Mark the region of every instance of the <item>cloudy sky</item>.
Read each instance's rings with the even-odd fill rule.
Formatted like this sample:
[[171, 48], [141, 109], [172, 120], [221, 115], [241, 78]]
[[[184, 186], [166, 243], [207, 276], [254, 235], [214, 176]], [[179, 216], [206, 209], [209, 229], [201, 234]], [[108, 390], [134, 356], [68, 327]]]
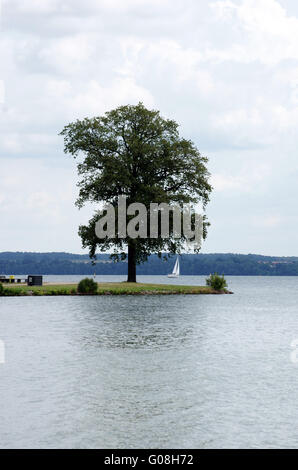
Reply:
[[134, 0], [2, 0], [0, 40], [0, 251], [58, 251], [83, 252], [77, 233], [78, 225], [87, 221], [91, 213], [90, 207], [79, 212], [74, 206], [76, 195], [76, 169], [71, 157], [63, 155], [63, 140], [57, 135], [64, 125], [78, 118], [99, 115], [121, 104], [135, 104], [141, 100], [146, 106], [161, 110], [163, 116], [177, 120], [181, 125], [181, 133], [195, 142], [202, 153], [208, 156], [214, 190], [207, 214], [212, 224], [203, 252], [229, 252], [277, 255], [298, 255], [298, 183], [297, 132], [298, 118], [298, 0]]

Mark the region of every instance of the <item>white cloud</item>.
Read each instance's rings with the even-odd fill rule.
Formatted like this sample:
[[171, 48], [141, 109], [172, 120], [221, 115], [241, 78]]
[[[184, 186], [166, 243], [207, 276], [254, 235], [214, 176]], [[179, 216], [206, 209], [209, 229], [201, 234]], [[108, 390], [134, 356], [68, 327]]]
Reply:
[[91, 213], [89, 209], [78, 212], [73, 203], [77, 193], [75, 172], [73, 164], [62, 167], [57, 159], [53, 161], [30, 159], [1, 159], [1, 178], [0, 211], [1, 225], [0, 242], [2, 249], [14, 249], [9, 247], [9, 243], [17, 243], [16, 250], [46, 251], [49, 249], [53, 251], [69, 251], [80, 252], [81, 246], [77, 233], [78, 225], [87, 221]]
[[93, 80], [87, 83], [84, 90], [80, 93], [79, 93], [70, 100], [69, 106], [73, 115], [83, 117], [87, 115], [94, 115], [103, 113], [111, 108], [130, 103], [136, 104], [140, 101], [144, 102], [145, 105], [150, 107], [154, 106], [154, 100], [150, 92], [136, 84], [134, 80], [129, 78], [121, 78], [114, 81], [107, 87], [102, 86], [97, 81]]
[[254, 216], [252, 217], [251, 221], [254, 227], [260, 228], [269, 228], [267, 229], [275, 228], [279, 226], [283, 223], [283, 218], [278, 214], [272, 214], [274, 215]]
[[213, 56], [223, 60], [230, 60], [248, 62], [258, 60], [266, 64], [276, 64], [281, 61], [288, 59], [298, 59], [297, 41], [298, 39], [298, 18], [294, 17], [288, 16], [286, 9], [282, 7], [277, 0], [242, 0], [240, 3], [231, 1], [215, 2], [212, 5], [217, 14], [219, 21], [224, 20], [233, 27], [237, 26], [243, 29], [244, 37], [244, 43], [234, 45], [231, 49], [211, 52]]
[[47, 46], [41, 49], [38, 55], [43, 63], [48, 66], [54, 67], [59, 72], [71, 75], [79, 72], [82, 67], [87, 66], [90, 61], [95, 59], [94, 55], [96, 47], [96, 38], [81, 34], [79, 35], [52, 40]]
[[29, 13], [30, 14], [47, 14], [60, 11], [65, 9], [65, 2], [57, 0], [41, 0], [43, 1], [37, 0], [3, 0], [4, 8], [9, 5], [15, 12], [19, 12], [23, 14]]
[[218, 191], [225, 191], [229, 190], [238, 191], [242, 191], [246, 192], [247, 188], [244, 184], [243, 178], [238, 176], [235, 176], [219, 174], [214, 173], [211, 178], [211, 183], [215, 190]]
[[254, 194], [258, 193], [260, 187], [266, 187], [270, 182], [272, 175], [272, 167], [264, 162], [252, 161], [250, 162], [243, 162], [240, 169], [236, 170], [230, 169], [228, 174], [226, 171], [219, 173], [214, 172], [211, 176], [211, 183], [216, 192], [229, 192], [229, 194], [233, 194], [238, 196], [241, 194], [247, 194], [249, 193]]
[[3, 104], [5, 100], [5, 85], [3, 80], [0, 80], [0, 104]]

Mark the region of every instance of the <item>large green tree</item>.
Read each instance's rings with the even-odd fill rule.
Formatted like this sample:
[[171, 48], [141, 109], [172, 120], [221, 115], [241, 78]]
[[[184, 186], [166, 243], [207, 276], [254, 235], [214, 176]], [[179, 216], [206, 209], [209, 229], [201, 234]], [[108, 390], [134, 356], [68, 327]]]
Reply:
[[[61, 134], [64, 138], [64, 152], [80, 159], [77, 166], [80, 179], [78, 183], [79, 195], [76, 204], [80, 209], [86, 202], [101, 203], [109, 203], [116, 207], [120, 195], [126, 195], [128, 205], [135, 202], [142, 202], [148, 209], [151, 203], [166, 203], [171, 205], [194, 204], [201, 203], [205, 209], [212, 188], [209, 183], [209, 174], [206, 166], [208, 159], [202, 156], [192, 141], [180, 137], [177, 123], [172, 120], [164, 119], [158, 111], [146, 109], [140, 102], [137, 106], [121, 106], [100, 117], [88, 118], [71, 123], [64, 128]], [[183, 237], [179, 239], [174, 238], [171, 226], [168, 238], [127, 238], [100, 239], [96, 237], [95, 226], [100, 216], [97, 211], [86, 226], [80, 226], [79, 233], [84, 248], [88, 247], [91, 259], [96, 259], [96, 251], [115, 250], [111, 255], [116, 261], [128, 259], [128, 282], [136, 282], [136, 265], [147, 260], [148, 256], [154, 252], [161, 256], [164, 251], [170, 254], [180, 253], [185, 241]], [[206, 235], [207, 220], [204, 216], [204, 239]]]

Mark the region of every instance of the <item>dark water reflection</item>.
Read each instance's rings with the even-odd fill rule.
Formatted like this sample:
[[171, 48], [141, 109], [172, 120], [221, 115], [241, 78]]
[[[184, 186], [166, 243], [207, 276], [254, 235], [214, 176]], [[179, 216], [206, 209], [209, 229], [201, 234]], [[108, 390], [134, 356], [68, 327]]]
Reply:
[[[204, 318], [203, 310], [197, 307], [197, 313], [200, 317], [200, 323], [194, 324], [192, 316], [188, 318], [184, 311], [183, 299], [179, 297], [171, 304], [169, 309], [161, 309], [161, 298], [148, 296], [143, 298], [132, 297], [129, 302], [130, 312], [122, 298], [118, 300], [114, 298], [104, 299], [105, 307], [98, 316], [98, 310], [103, 300], [97, 298], [92, 301], [88, 300], [88, 309], [82, 325], [79, 340], [88, 342], [88, 347], [115, 349], [172, 349], [176, 349], [182, 346], [192, 346], [203, 338]], [[115, 312], [115, 303], [119, 303], [117, 310]], [[81, 336], [84, 330], [85, 335]]]

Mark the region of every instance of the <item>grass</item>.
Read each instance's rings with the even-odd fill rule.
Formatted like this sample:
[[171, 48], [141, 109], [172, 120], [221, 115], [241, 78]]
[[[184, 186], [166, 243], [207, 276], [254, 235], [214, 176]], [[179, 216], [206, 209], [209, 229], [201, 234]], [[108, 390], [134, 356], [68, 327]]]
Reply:
[[[190, 294], [194, 295], [207, 294], [222, 294], [231, 293], [226, 289], [221, 291], [217, 291], [207, 286], [191, 286], [175, 285], [134, 283], [119, 282], [121, 283], [99, 283], [97, 295], [173, 295]], [[20, 287], [10, 286], [5, 287], [3, 294], [6, 296], [46, 296], [77, 295], [77, 284], [58, 284], [54, 285], [46, 284], [43, 286], [24, 286]]]

